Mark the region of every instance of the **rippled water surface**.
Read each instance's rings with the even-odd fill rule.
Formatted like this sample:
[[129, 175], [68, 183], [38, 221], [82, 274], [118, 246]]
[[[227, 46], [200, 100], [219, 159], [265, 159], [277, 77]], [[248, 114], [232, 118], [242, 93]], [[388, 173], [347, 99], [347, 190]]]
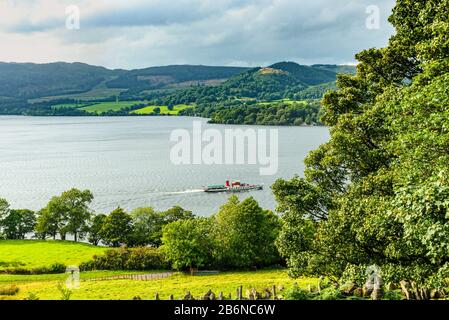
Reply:
[[[328, 129], [323, 127], [276, 127], [279, 131], [279, 170], [275, 176], [260, 176], [258, 165], [186, 165], [176, 166], [170, 162], [170, 150], [173, 145], [170, 141], [171, 130], [184, 128], [192, 131], [192, 122], [199, 119], [184, 117], [0, 117], [0, 198], [6, 198], [13, 207], [36, 209], [43, 207], [51, 197], [73, 187], [92, 190], [95, 200], [92, 206], [97, 212], [106, 212], [118, 206], [130, 209], [141, 206], [152, 206], [158, 209], [165, 209], [174, 205], [179, 205], [199, 215], [211, 215], [227, 200], [227, 194], [207, 194], [200, 191], [203, 185], [222, 183], [227, 179], [235, 179], [250, 183], [264, 184], [265, 190], [241, 194], [238, 197], [254, 196], [264, 208], [274, 209], [276, 205], [270, 190], [271, 184], [278, 178], [288, 178], [296, 174], [302, 175], [304, 168], [303, 161], [308, 152], [329, 139]], [[203, 120], [203, 129], [213, 127], [222, 131], [227, 127], [235, 130], [235, 126], [210, 125]]]

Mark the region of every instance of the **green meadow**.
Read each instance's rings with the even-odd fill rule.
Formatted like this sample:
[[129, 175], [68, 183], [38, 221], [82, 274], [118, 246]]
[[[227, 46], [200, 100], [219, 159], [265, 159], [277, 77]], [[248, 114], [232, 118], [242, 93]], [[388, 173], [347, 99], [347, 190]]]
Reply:
[[98, 103], [84, 107], [80, 108], [82, 110], [92, 113], [96, 113], [100, 114], [109, 111], [119, 111], [119, 110], [133, 106], [137, 104], [144, 104], [147, 102], [141, 101], [121, 101], [117, 102], [115, 101], [113, 102], [104, 102]]
[[82, 262], [89, 261], [93, 255], [102, 254], [106, 248], [94, 246], [86, 244], [64, 241], [48, 241], [20, 240], [5, 240], [0, 242], [0, 270], [11, 268], [20, 268], [29, 269], [41, 267], [47, 267], [55, 263], [61, 263], [68, 266], [73, 265], [77, 265]]
[[160, 114], [165, 115], [178, 115], [180, 111], [190, 108], [191, 108], [191, 106], [185, 105], [177, 105], [173, 107], [173, 110], [168, 110], [170, 109], [166, 106], [149, 106], [130, 112], [134, 114], [144, 115], [155, 114], [154, 110], [157, 108], [161, 109], [160, 110]]
[[[177, 300], [181, 300], [188, 290], [195, 298], [199, 298], [211, 289], [217, 296], [221, 291], [226, 298], [231, 294], [232, 299], [236, 299], [236, 291], [239, 286], [243, 286], [243, 293], [253, 288], [260, 292], [266, 288], [271, 288], [275, 284], [277, 288], [290, 287], [295, 283], [305, 289], [310, 285], [317, 286], [318, 279], [307, 278], [294, 280], [290, 278], [285, 270], [268, 270], [240, 272], [225, 272], [211, 275], [193, 276], [182, 273], [176, 273], [168, 278], [146, 281], [124, 279], [104, 280], [98, 278], [120, 274], [120, 272], [93, 272], [81, 273], [81, 279], [79, 289], [73, 289], [71, 299], [76, 300], [130, 300], [137, 296], [145, 300], [154, 300], [157, 292], [161, 300], [167, 300], [171, 294]], [[39, 278], [35, 276], [19, 276], [23, 279], [17, 277], [6, 282], [1, 279], [8, 276], [0, 275], [0, 290], [14, 284], [19, 288], [18, 294], [10, 297], [5, 296], [0, 299], [24, 299], [32, 293], [42, 300], [59, 300], [61, 296], [57, 286], [66, 280], [66, 274], [59, 275], [43, 276]]]
[[[218, 295], [221, 291], [227, 297], [231, 294], [234, 300], [236, 296], [236, 291], [239, 286], [243, 286], [244, 290], [255, 288], [259, 291], [274, 286], [287, 288], [296, 283], [301, 287], [306, 288], [310, 285], [316, 286], [317, 279], [306, 278], [293, 280], [288, 275], [286, 269], [269, 269], [271, 270], [224, 272], [193, 276], [178, 272], [167, 278], [146, 281], [126, 279], [103, 279], [107, 277], [135, 274], [155, 274], [163, 272], [163, 270], [142, 271], [98, 271], [80, 272], [80, 289], [73, 289], [71, 299], [78, 300], [128, 300], [138, 296], [143, 299], [154, 299], [155, 295], [159, 294], [161, 300], [168, 299], [172, 293], [176, 299], [181, 299], [189, 290], [194, 297], [199, 297], [205, 294], [209, 289]], [[12, 268], [32, 268], [51, 265], [53, 263], [63, 263], [69, 266], [90, 260], [95, 255], [101, 255], [106, 248], [67, 241], [9, 240], [0, 242], [0, 261], [3, 265], [0, 269], [0, 292], [12, 286], [19, 288], [18, 294], [12, 296], [0, 295], [0, 299], [25, 299], [32, 293], [42, 300], [61, 300], [61, 294], [58, 289], [58, 285], [66, 282], [67, 274], [17, 275], [1, 273], [1, 269]]]

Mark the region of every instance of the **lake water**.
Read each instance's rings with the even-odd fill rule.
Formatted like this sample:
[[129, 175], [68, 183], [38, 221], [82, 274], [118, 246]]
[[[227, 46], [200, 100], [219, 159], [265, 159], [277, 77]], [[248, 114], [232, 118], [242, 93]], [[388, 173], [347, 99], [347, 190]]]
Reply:
[[[303, 160], [309, 152], [329, 139], [328, 129], [324, 127], [276, 127], [279, 131], [279, 170], [275, 176], [260, 176], [258, 165], [173, 165], [170, 160], [170, 150], [174, 143], [170, 142], [170, 135], [173, 130], [182, 128], [192, 130], [192, 123], [199, 118], [179, 117], [0, 117], [0, 198], [6, 198], [13, 208], [41, 209], [51, 197], [71, 188], [90, 189], [96, 197], [91, 207], [97, 212], [108, 212], [118, 206], [128, 209], [144, 206], [151, 206], [160, 210], [179, 205], [199, 215], [211, 215], [228, 199], [228, 194], [208, 194], [200, 191], [203, 185], [223, 184], [227, 179], [265, 185], [264, 190], [239, 194], [240, 198], [252, 196], [265, 208], [274, 209], [276, 205], [270, 186], [279, 178], [291, 178], [294, 174], [302, 175], [304, 170]], [[213, 127], [222, 131], [226, 128], [236, 129], [236, 126], [210, 125], [202, 120], [204, 129]]]

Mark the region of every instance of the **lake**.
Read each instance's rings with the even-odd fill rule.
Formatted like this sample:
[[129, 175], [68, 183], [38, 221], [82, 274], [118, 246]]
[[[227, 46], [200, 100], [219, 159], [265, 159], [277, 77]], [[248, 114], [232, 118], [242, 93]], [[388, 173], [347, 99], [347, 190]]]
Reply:
[[174, 143], [169, 141], [171, 132], [176, 129], [192, 130], [192, 122], [201, 120], [204, 129], [215, 128], [222, 132], [227, 128], [235, 130], [236, 126], [215, 125], [207, 124], [207, 120], [187, 117], [36, 117], [2, 116], [0, 120], [0, 198], [6, 198], [13, 208], [41, 209], [54, 196], [71, 188], [90, 189], [96, 197], [91, 207], [98, 213], [106, 213], [119, 206], [129, 210], [140, 206], [151, 206], [159, 210], [178, 205], [199, 215], [212, 215], [227, 199], [229, 194], [209, 194], [201, 191], [203, 185], [222, 184], [227, 180], [240, 180], [244, 182], [264, 185], [264, 190], [238, 194], [241, 199], [252, 196], [265, 208], [273, 209], [277, 206], [269, 187], [279, 178], [290, 178], [297, 174], [301, 176], [304, 170], [303, 160], [309, 152], [329, 140], [329, 130], [324, 127], [237, 127], [248, 128], [279, 129], [279, 170], [275, 176], [260, 176], [258, 165], [174, 165], [170, 160], [170, 151]]

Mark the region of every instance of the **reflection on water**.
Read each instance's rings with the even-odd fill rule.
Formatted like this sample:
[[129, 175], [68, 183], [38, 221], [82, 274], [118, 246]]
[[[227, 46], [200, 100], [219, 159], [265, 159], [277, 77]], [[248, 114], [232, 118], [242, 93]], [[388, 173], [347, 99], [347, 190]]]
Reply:
[[[157, 209], [165, 209], [174, 205], [179, 205], [200, 215], [211, 215], [227, 200], [228, 194], [205, 194], [201, 189], [203, 185], [220, 184], [229, 179], [264, 185], [264, 190], [240, 194], [240, 198], [254, 196], [264, 208], [275, 209], [275, 202], [269, 186], [278, 178], [288, 178], [296, 174], [301, 175], [304, 169], [303, 161], [308, 152], [326, 141], [330, 137], [326, 127], [279, 127], [279, 170], [277, 176], [259, 176], [259, 165], [218, 166], [198, 165], [176, 166], [170, 163], [170, 132], [175, 129], [191, 129], [193, 121], [199, 119], [184, 117], [89, 117], [84, 118], [56, 117], [0, 117], [0, 197], [8, 200], [13, 207], [36, 209], [43, 207], [51, 197], [73, 187], [92, 190], [95, 196], [93, 207], [97, 212], [107, 212], [118, 206], [130, 209], [141, 206], [152, 206]], [[204, 121], [203, 128], [213, 127], [222, 130], [230, 127], [219, 125], [209, 125]]]

